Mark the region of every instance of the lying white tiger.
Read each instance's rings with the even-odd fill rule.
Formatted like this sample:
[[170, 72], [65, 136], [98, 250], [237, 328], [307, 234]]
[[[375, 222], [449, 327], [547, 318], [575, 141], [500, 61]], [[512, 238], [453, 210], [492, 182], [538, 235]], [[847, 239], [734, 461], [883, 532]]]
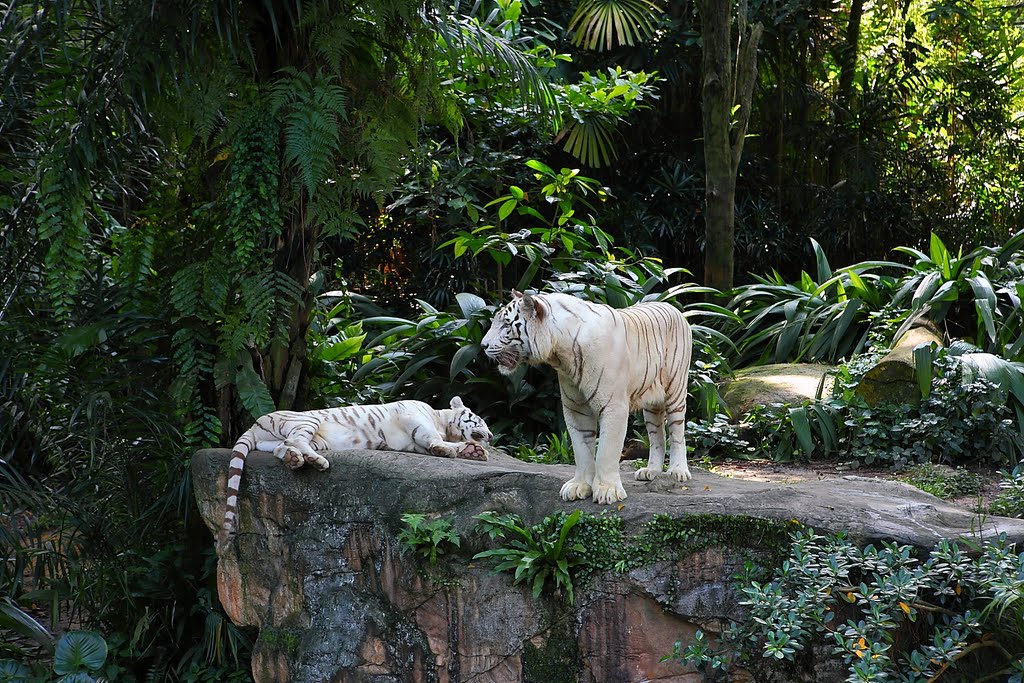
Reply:
[[230, 541], [236, 529], [239, 488], [247, 454], [253, 450], [271, 452], [289, 468], [296, 469], [308, 463], [320, 471], [329, 469], [330, 463], [320, 452], [349, 449], [389, 450], [428, 454], [443, 457], [487, 460], [487, 454], [481, 443], [488, 443], [493, 438], [484, 420], [467, 408], [458, 396], [450, 401], [450, 409], [435, 410], [426, 403], [409, 400], [377, 405], [362, 405], [302, 412], [278, 411], [262, 416], [242, 435], [234, 446], [228, 472], [227, 497], [223, 527], [217, 545], [222, 547]]
[[690, 480], [684, 432], [689, 368], [692, 351], [692, 332], [683, 314], [670, 304], [661, 302], [642, 303], [620, 310], [561, 294], [524, 295], [513, 291], [513, 299], [497, 313], [480, 345], [488, 356], [498, 362], [501, 373], [509, 374], [522, 364], [550, 364], [557, 372], [565, 421], [573, 446], [576, 469], [575, 476], [561, 487], [561, 497], [568, 501], [592, 496], [595, 503], [608, 504], [626, 498], [618, 469], [630, 411], [642, 408], [651, 445], [648, 466], [635, 472], [638, 480], [650, 480], [662, 472], [665, 456], [665, 426], [669, 433], [669, 473], [679, 481]]

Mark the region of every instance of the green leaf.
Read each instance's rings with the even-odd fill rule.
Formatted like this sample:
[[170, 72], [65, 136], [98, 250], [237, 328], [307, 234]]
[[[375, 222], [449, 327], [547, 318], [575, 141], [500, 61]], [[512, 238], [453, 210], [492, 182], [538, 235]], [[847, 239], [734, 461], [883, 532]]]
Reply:
[[581, 510], [576, 510], [568, 516], [562, 525], [557, 543], [555, 549], [556, 555], [561, 555], [564, 544], [568, 535], [571, 530], [579, 521], [581, 514]]
[[552, 168], [537, 160], [529, 160], [525, 162], [526, 166], [547, 176], [554, 176], [555, 174]]
[[813, 404], [808, 406], [808, 410], [815, 416], [824, 443], [823, 444], [826, 454], [831, 452], [837, 449], [839, 444], [838, 430], [835, 417], [827, 410], [820, 405]]
[[803, 450], [808, 457], [813, 456], [814, 446], [808, 415], [806, 408], [790, 408], [789, 411], [790, 420]]
[[912, 299], [912, 308], [916, 310], [922, 308], [925, 304], [929, 303], [939, 286], [941, 277], [940, 273], [933, 271], [922, 277], [914, 292]]
[[539, 571], [533, 580], [532, 591], [534, 599], [536, 599], [540, 596], [547, 574]]
[[57, 644], [54, 656], [53, 667], [54, 672], [59, 675], [67, 675], [83, 671], [90, 672], [98, 672], [103, 666], [107, 656], [107, 645], [105, 641], [99, 634], [89, 631], [71, 631], [63, 635]]
[[28, 683], [34, 679], [31, 670], [19, 663], [10, 659], [2, 659], [0, 662], [0, 683]]
[[475, 343], [463, 346], [456, 351], [452, 358], [449, 371], [449, 375], [450, 381], [454, 381], [457, 375], [463, 372], [470, 362], [479, 355], [480, 345]]
[[349, 358], [359, 353], [362, 343], [367, 336], [364, 334], [359, 336], [343, 339], [326, 347], [320, 348], [318, 352], [322, 360], [330, 362], [344, 360]]
[[471, 318], [473, 314], [485, 308], [487, 304], [483, 298], [475, 294], [464, 292], [456, 293], [456, 299], [460, 307], [463, 317], [467, 319]]
[[817, 282], [824, 282], [832, 277], [832, 270], [825, 254], [819, 243], [811, 237], [812, 247], [816, 257], [817, 277]]
[[950, 253], [938, 235], [933, 232], [930, 237], [930, 258], [939, 268], [944, 279], [950, 279], [951, 275], [950, 264], [951, 260]]
[[933, 371], [934, 353], [934, 342], [928, 342], [918, 345], [913, 349], [913, 353], [915, 372], [922, 398], [928, 398], [930, 394], [930, 389]]
[[55, 683], [97, 683], [97, 679], [88, 673], [83, 671], [79, 671], [59, 677]]
[[517, 206], [518, 202], [514, 199], [509, 199], [500, 206], [498, 212], [499, 220], [503, 220], [507, 218]]
[[[33, 639], [47, 652], [53, 649], [53, 645], [51, 635], [44, 626], [23, 610], [8, 597], [4, 596], [0, 601], [0, 627], [9, 629], [22, 636]], [[0, 672], [0, 682], [4, 677]]]
[[253, 420], [275, 411], [276, 407], [266, 385], [253, 368], [250, 359], [248, 363], [243, 365], [237, 372], [235, 376], [235, 382], [239, 398], [243, 405], [249, 412]]

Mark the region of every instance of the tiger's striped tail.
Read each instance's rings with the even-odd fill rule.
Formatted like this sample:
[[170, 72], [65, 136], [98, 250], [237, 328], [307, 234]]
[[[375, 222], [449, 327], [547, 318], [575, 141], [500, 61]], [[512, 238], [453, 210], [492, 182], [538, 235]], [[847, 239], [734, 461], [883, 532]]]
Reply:
[[238, 513], [238, 499], [242, 474], [245, 466], [246, 457], [255, 446], [255, 425], [240, 437], [233, 448], [231, 459], [229, 463], [226, 490], [226, 500], [223, 525], [217, 539], [217, 549], [221, 550], [226, 548], [233, 538], [237, 529]]

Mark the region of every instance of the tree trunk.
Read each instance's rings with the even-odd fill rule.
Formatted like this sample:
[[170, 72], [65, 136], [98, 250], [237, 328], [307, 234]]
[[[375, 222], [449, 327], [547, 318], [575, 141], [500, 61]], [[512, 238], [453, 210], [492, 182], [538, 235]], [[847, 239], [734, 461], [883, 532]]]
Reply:
[[[863, 13], [863, 0], [853, 0], [845, 39], [839, 50], [838, 59], [840, 70], [838, 79], [836, 99], [834, 110], [836, 126], [847, 126], [852, 117], [853, 86], [859, 47], [859, 37]], [[842, 179], [844, 164], [844, 151], [840, 144], [834, 142], [829, 151], [829, 185], [834, 185]], [[844, 134], [832, 138], [838, 141], [845, 139]]]
[[893, 403], [916, 404], [921, 400], [921, 392], [916, 376], [916, 365], [913, 353], [914, 348], [922, 344], [933, 343], [939, 346], [945, 345], [941, 333], [928, 319], [923, 318], [917, 322], [893, 344], [892, 349], [864, 374], [855, 391], [872, 407], [881, 403]]
[[[733, 286], [734, 263], [734, 217], [736, 176], [746, 133], [756, 72], [756, 51], [762, 28], [758, 23], [747, 33], [745, 3], [741, 3], [735, 79], [732, 72], [730, 27], [731, 3], [718, 0], [700, 0], [703, 31], [703, 120], [706, 181], [706, 226], [704, 276], [705, 284], [720, 290], [729, 290]], [[734, 105], [739, 105], [737, 126], [731, 126]]]
[[267, 369], [265, 380], [269, 386], [278, 410], [302, 410], [306, 408], [305, 389], [308, 385], [307, 334], [314, 301], [308, 285], [313, 274], [314, 252], [318, 239], [318, 227], [306, 220], [306, 213], [300, 207], [289, 219], [275, 258], [275, 269], [285, 273], [296, 282], [303, 285], [303, 296], [290, 312], [287, 343], [270, 350], [271, 367]]

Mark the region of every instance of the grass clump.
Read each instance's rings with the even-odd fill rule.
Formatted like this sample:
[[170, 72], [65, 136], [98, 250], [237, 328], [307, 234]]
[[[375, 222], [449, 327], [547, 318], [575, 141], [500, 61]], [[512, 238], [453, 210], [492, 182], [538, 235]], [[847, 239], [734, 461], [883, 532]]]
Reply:
[[899, 479], [941, 499], [948, 499], [965, 495], [976, 495], [981, 492], [983, 480], [980, 475], [960, 467], [955, 468], [926, 463], [908, 469]]

